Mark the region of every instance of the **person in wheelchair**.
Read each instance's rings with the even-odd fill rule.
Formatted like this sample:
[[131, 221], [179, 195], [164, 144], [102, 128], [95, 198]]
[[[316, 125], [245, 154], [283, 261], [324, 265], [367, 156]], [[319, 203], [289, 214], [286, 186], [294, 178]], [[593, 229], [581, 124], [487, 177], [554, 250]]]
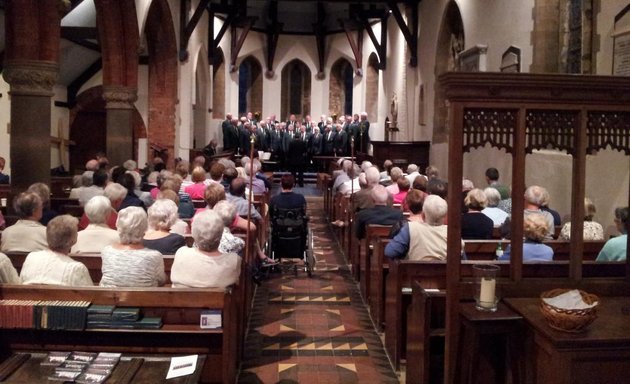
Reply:
[[303, 208], [305, 213], [307, 204], [303, 195], [293, 192], [293, 188], [295, 184], [295, 179], [293, 175], [289, 174], [284, 174], [281, 179], [281, 193], [272, 198], [269, 205], [270, 211], [270, 216], [273, 217], [274, 211], [277, 209], [296, 209]]

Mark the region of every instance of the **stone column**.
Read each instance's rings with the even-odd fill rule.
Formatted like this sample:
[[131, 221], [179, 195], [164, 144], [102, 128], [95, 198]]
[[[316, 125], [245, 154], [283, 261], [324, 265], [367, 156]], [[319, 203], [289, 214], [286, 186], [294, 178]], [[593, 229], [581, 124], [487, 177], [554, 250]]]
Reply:
[[111, 164], [116, 165], [121, 165], [125, 161], [133, 158], [133, 119], [134, 103], [137, 99], [137, 89], [129, 87], [119, 86], [107, 85], [103, 87], [103, 97], [106, 102], [106, 146], [107, 156]]
[[10, 146], [12, 194], [17, 194], [27, 189], [32, 183], [39, 182], [50, 184], [50, 172], [51, 100], [53, 94], [53, 88], [57, 81], [59, 69], [57, 63], [37, 60], [8, 60], [2, 75], [6, 82], [10, 84], [11, 105], [10, 109], [11, 119]]

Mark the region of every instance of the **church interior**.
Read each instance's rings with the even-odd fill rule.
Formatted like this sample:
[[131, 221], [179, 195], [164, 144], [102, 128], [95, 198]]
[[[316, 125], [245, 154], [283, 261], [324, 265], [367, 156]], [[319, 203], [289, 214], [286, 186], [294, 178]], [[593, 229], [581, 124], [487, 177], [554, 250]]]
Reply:
[[[65, 370], [46, 363], [59, 354], [61, 368], [81, 358], [116, 360], [107, 369], [82, 366], [68, 382], [175, 383], [618, 383], [630, 372], [630, 266], [628, 241], [630, 193], [630, 2], [619, 0], [0, 0], [0, 240], [0, 383], [47, 382]], [[150, 285], [111, 285], [105, 250], [84, 252], [52, 245], [55, 229], [72, 222], [74, 241], [97, 220], [82, 193], [107, 196], [102, 224], [120, 253], [146, 250], [156, 227], [157, 206], [175, 201], [175, 217], [166, 230], [169, 237], [181, 222], [180, 249], [158, 252], [162, 278]], [[178, 283], [177, 270], [184, 264], [184, 247], [192, 255], [237, 254], [236, 281], [220, 286]], [[82, 270], [90, 284], [27, 282], [36, 252], [47, 252]], [[476, 210], [473, 191], [481, 192], [480, 212], [491, 201], [489, 189], [500, 191], [500, 207], [509, 220], [491, 225], [487, 237], [466, 237], [466, 217]], [[283, 258], [285, 236], [278, 214], [294, 195], [305, 196], [298, 258]], [[145, 228], [137, 242], [123, 242], [127, 213], [120, 205], [143, 207]], [[532, 239], [531, 206], [555, 220], [547, 238]], [[47, 211], [76, 221], [50, 218], [9, 245], [12, 225], [43, 220]], [[111, 316], [140, 313], [135, 321], [89, 327], [107, 306]], [[175, 356], [196, 355], [190, 373], [169, 380]], [[578, 295], [580, 309], [555, 308], [547, 300], [562, 293]], [[442, 254], [414, 259], [413, 252], [439, 237]], [[208, 235], [192, 218], [220, 226], [221, 243], [201, 240]], [[533, 242], [552, 252], [554, 258], [529, 260]], [[226, 236], [241, 245], [238, 252], [220, 251]], [[66, 306], [84, 308], [78, 327]], [[44, 240], [43, 248], [25, 248], [37, 232]], [[32, 194], [42, 213], [25, 214]], [[434, 230], [424, 242], [415, 221]], [[545, 191], [535, 205], [530, 196], [539, 186]], [[402, 240], [405, 248], [401, 258], [390, 253]], [[615, 241], [617, 257], [602, 257]], [[65, 315], [53, 323], [53, 306]], [[593, 239], [587, 229], [597, 225], [600, 234]], [[38, 195], [36, 183], [43, 183], [46, 193]], [[80, 381], [94, 373], [99, 381]]]

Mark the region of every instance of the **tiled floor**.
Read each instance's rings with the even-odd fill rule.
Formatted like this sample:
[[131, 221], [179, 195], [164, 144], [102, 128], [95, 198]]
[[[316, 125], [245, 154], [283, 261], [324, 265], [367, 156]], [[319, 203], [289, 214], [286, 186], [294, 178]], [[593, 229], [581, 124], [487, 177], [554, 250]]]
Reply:
[[358, 289], [349, 272], [329, 227], [324, 218], [321, 197], [308, 197], [310, 224], [314, 234], [314, 250], [318, 261], [312, 279], [300, 270], [296, 278], [293, 273], [272, 274], [257, 290], [245, 346], [244, 358], [239, 378], [240, 383], [398, 383], [398, 378], [393, 370], [360, 296]]

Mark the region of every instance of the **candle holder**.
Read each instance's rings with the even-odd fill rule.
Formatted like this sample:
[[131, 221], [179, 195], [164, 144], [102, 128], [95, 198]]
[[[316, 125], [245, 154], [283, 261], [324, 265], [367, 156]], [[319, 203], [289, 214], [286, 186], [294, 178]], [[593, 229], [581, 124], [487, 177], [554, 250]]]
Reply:
[[497, 306], [499, 299], [498, 291], [496, 283], [498, 274], [500, 269], [497, 265], [487, 264], [478, 264], [473, 266], [473, 274], [476, 286], [475, 293], [476, 309], [487, 312], [494, 312], [497, 310]]

